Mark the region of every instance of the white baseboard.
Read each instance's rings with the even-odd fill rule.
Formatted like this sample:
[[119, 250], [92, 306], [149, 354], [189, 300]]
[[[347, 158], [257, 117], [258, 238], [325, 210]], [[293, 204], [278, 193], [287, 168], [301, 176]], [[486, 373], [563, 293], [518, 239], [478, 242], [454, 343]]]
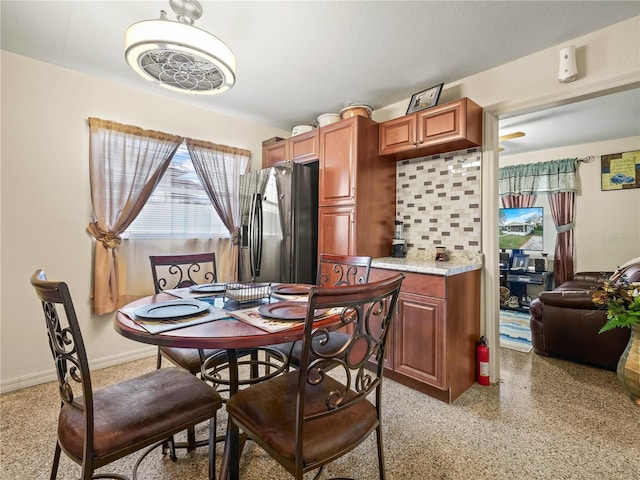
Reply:
[[[57, 380], [55, 370], [53, 369], [45, 371], [0, 381], [0, 394], [6, 393], [37, 385]], [[157, 351], [157, 347], [150, 347], [124, 353], [101, 358], [90, 362], [90, 366], [91, 370], [96, 370], [122, 364], [156, 355]]]

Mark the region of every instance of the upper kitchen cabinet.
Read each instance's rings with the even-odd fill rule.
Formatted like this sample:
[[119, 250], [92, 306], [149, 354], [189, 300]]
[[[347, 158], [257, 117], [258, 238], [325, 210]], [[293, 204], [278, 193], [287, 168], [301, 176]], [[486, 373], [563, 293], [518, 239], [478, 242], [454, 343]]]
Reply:
[[319, 129], [314, 129], [314, 130], [294, 136], [289, 139], [289, 151], [290, 159], [295, 162], [304, 163], [308, 161], [317, 160], [319, 157]]
[[296, 135], [286, 140], [282, 140], [267, 146], [263, 147], [262, 166], [264, 168], [286, 161], [292, 161], [300, 163], [316, 160], [319, 158], [319, 132], [317, 128], [310, 131]]
[[378, 123], [364, 116], [359, 115], [320, 128], [319, 201], [319, 252], [349, 255], [365, 255], [377, 257], [389, 255], [395, 216], [395, 165], [378, 156]]
[[482, 108], [467, 97], [456, 101], [420, 111], [379, 124], [379, 154], [387, 159], [396, 160], [401, 160], [444, 153], [482, 145]]

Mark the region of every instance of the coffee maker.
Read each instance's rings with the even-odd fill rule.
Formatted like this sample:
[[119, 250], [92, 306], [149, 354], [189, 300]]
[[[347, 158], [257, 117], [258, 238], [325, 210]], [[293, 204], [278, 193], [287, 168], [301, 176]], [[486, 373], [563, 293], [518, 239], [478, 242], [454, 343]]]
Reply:
[[406, 257], [406, 243], [404, 239], [403, 226], [403, 222], [399, 221], [395, 221], [395, 230], [394, 237], [392, 241], [392, 257], [401, 258]]

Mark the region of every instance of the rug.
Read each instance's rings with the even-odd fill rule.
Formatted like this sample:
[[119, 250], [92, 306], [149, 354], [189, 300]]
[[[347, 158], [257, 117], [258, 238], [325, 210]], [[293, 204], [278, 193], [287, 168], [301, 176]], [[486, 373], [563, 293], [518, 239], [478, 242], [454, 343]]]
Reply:
[[529, 326], [529, 322], [530, 314], [528, 313], [500, 309], [500, 346], [522, 352], [527, 353], [532, 350], [531, 337], [531, 332]]

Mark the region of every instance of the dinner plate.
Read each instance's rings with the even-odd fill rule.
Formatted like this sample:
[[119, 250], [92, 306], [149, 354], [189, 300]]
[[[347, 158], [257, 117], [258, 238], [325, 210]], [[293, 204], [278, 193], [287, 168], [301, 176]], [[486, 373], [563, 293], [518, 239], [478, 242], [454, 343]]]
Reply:
[[197, 284], [190, 287], [189, 286], [189, 290], [194, 293], [215, 293], [224, 292], [226, 288], [226, 283], [208, 283], [206, 284]]
[[301, 295], [309, 293], [310, 285], [302, 284], [281, 284], [279, 285], [272, 286], [272, 293], [275, 293], [283, 295]]
[[[307, 302], [277, 302], [279, 303], [265, 304], [258, 307], [258, 311], [262, 316], [282, 320], [297, 321], [306, 319], [307, 306]], [[326, 313], [329, 309], [317, 309], [314, 317], [320, 316]]]
[[137, 317], [156, 320], [182, 318], [196, 315], [210, 309], [210, 303], [192, 299], [181, 299], [147, 305], [138, 308], [133, 312]]

